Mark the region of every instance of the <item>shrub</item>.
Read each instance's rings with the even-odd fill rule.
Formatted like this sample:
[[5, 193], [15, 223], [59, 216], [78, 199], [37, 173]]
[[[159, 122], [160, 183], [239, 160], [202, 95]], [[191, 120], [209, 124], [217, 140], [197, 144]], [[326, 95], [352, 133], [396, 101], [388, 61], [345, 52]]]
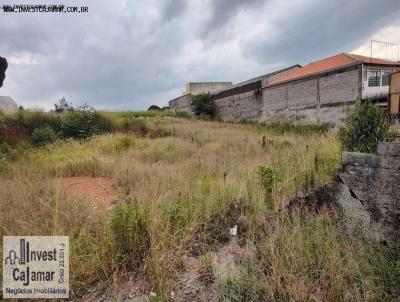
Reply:
[[115, 237], [115, 240], [120, 256], [126, 258], [127, 262], [126, 263], [129, 268], [133, 268], [142, 262], [149, 248], [150, 241], [149, 232], [149, 221], [147, 211], [141, 209], [137, 203], [133, 202], [134, 203], [119, 203], [114, 207], [111, 222], [111, 227]]
[[264, 190], [265, 196], [265, 201], [272, 209], [273, 205], [272, 195], [275, 183], [279, 180], [277, 175], [275, 171], [269, 167], [259, 166], [258, 169], [257, 174]]
[[155, 105], [151, 105], [148, 109], [148, 111], [153, 110], [157, 111], [161, 111], [162, 110], [159, 106]]
[[53, 143], [57, 138], [57, 136], [53, 129], [47, 126], [46, 127], [42, 127], [34, 129], [32, 133], [32, 137], [31, 140], [33, 145], [38, 146], [43, 146], [47, 144]]
[[216, 107], [215, 103], [209, 94], [207, 94], [203, 93], [195, 96], [194, 95], [192, 103], [194, 114], [198, 116], [213, 118], [216, 116]]
[[93, 136], [91, 135], [101, 134], [112, 130], [112, 125], [110, 121], [106, 118], [100, 114], [94, 111], [88, 110], [75, 110], [67, 113], [63, 118], [61, 124], [61, 133], [64, 138], [74, 138], [83, 139]]
[[342, 144], [342, 148], [347, 151], [372, 153], [376, 151], [377, 147], [379, 141], [384, 141], [388, 138], [389, 130], [389, 126], [383, 110], [370, 102], [358, 102], [352, 112], [349, 116], [344, 126], [339, 129], [339, 138]]
[[33, 112], [25, 111], [19, 111], [17, 119], [22, 121], [23, 125], [31, 131], [37, 128], [49, 127], [55, 131], [55, 132], [59, 132], [61, 127], [61, 121], [60, 117], [53, 113], [49, 113], [40, 111], [31, 111]]

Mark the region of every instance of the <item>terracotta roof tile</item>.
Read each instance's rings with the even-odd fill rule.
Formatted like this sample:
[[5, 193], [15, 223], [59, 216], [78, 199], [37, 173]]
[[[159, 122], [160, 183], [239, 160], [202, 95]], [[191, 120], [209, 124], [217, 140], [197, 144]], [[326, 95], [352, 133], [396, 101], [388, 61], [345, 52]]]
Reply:
[[308, 64], [299, 69], [293, 71], [279, 78], [269, 85], [272, 85], [285, 82], [299, 78], [308, 76], [326, 71], [333, 69], [340, 68], [353, 63], [361, 62], [369, 64], [390, 65], [399, 65], [400, 67], [400, 62], [396, 62], [379, 59], [375, 58], [371, 58], [358, 55], [341, 53], [337, 55], [333, 56], [317, 61]]
[[400, 67], [400, 62], [395, 61], [391, 61], [377, 58], [373, 58], [360, 55], [352, 54], [345, 54], [357, 60], [362, 61], [367, 64], [387, 65], [399, 65]]

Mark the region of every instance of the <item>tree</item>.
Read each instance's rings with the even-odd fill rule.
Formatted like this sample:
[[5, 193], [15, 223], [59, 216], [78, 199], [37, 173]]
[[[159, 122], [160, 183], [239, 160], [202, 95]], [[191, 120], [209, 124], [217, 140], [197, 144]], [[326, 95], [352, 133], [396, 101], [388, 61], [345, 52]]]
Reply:
[[209, 94], [203, 93], [204, 94], [195, 95], [193, 98], [192, 104], [194, 114], [198, 116], [213, 118], [215, 117], [217, 112], [216, 110], [216, 106], [214, 101]]
[[161, 108], [159, 106], [155, 105], [151, 105], [148, 109], [148, 111], [154, 110], [155, 111], [161, 111]]
[[66, 97], [62, 97], [60, 100], [59, 99], [55, 105], [54, 103], [55, 110], [57, 113], [61, 113], [65, 111], [72, 111], [73, 109], [72, 104], [68, 102], [65, 98]]

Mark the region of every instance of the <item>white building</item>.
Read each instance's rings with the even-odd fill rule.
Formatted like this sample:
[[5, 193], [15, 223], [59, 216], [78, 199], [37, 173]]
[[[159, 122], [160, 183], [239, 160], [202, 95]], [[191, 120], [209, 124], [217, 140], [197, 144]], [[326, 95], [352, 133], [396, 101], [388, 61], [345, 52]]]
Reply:
[[18, 107], [16, 103], [11, 97], [7, 96], [0, 96], [0, 111], [4, 113], [12, 113], [17, 111], [18, 109]]

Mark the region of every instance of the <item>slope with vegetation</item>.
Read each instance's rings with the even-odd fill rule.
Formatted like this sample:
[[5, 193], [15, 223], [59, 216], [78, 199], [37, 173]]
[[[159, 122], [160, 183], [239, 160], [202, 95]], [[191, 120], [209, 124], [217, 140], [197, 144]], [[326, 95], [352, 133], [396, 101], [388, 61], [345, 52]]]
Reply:
[[[48, 130], [36, 133], [50, 143], [39, 148], [15, 147], [1, 160], [0, 193], [0, 235], [70, 235], [71, 257], [70, 281], [72, 298], [77, 299], [99, 297], [99, 292], [117, 301], [129, 280], [146, 281], [144, 292], [154, 301], [194, 299], [213, 290], [213, 299], [224, 301], [387, 301], [400, 296], [399, 257], [382, 247], [344, 233], [339, 214], [331, 204], [310, 208], [298, 206], [287, 207], [289, 201], [308, 192], [312, 187], [325, 184], [333, 178], [340, 160], [340, 146], [335, 133], [324, 128], [281, 125], [234, 124], [172, 117], [163, 112], [157, 117], [139, 117], [134, 113], [110, 113], [98, 113], [111, 127], [106, 134], [91, 133], [76, 140], [54, 140]], [[84, 198], [71, 200], [51, 184], [54, 178], [75, 176], [108, 177], [115, 179], [119, 189], [118, 202], [110, 208], [96, 207]], [[213, 260], [221, 258], [234, 239], [241, 256], [235, 258], [235, 270], [230, 274], [216, 275], [220, 264]], [[185, 283], [188, 259], [200, 263], [194, 284]], [[228, 231], [236, 225], [238, 233], [233, 239]], [[52, 128], [50, 116], [47, 127], [64, 134], [62, 126], [57, 130]], [[198, 287], [187, 290], [190, 285]]]

